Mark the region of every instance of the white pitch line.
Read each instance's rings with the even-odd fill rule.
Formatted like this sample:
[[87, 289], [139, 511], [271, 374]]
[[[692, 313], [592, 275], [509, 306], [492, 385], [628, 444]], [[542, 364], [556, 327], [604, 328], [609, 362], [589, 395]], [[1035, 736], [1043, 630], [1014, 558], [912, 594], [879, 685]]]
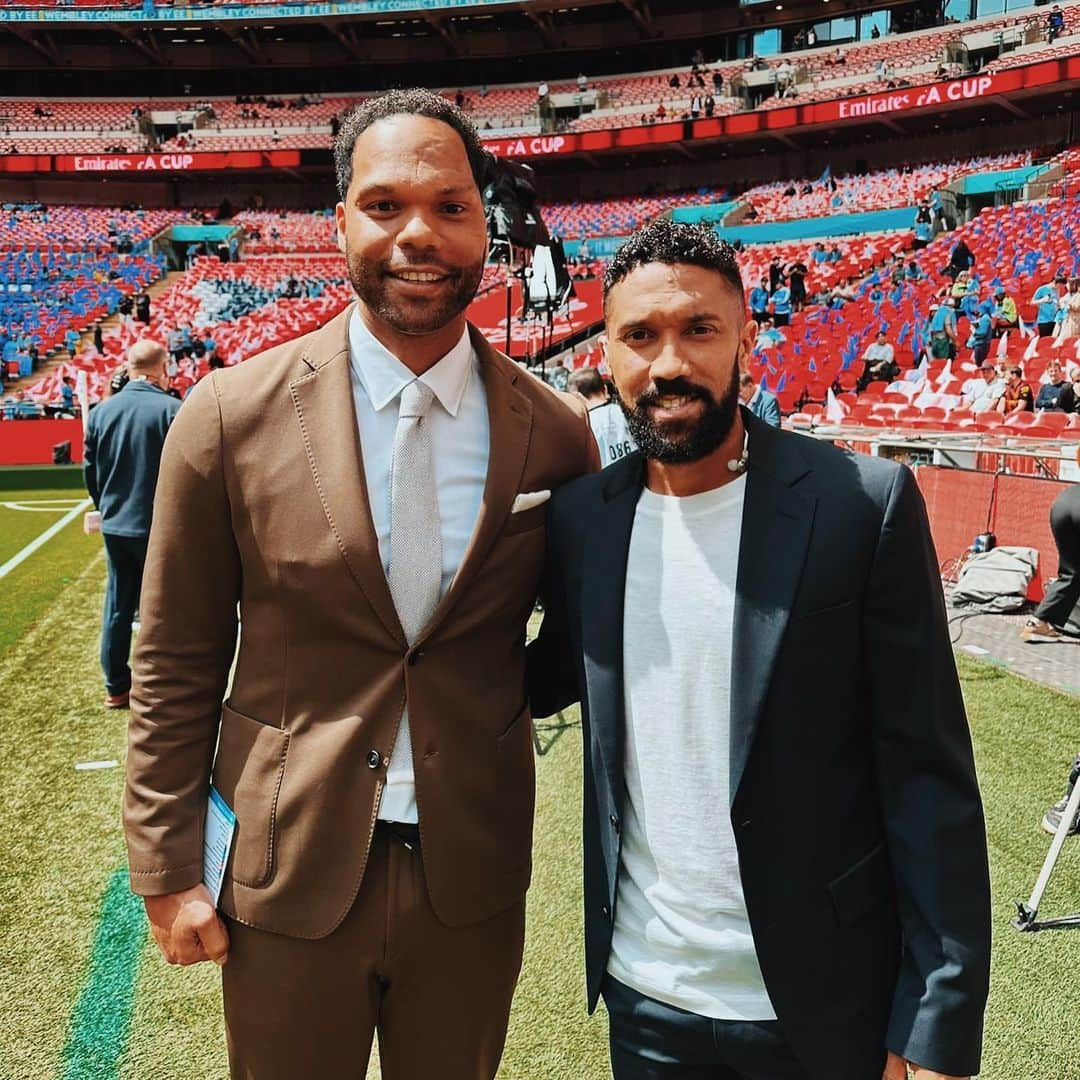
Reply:
[[67, 499], [63, 500], [42, 500], [15, 502], [0, 502], [0, 507], [15, 511], [49, 513], [57, 513], [71, 509], [82, 502], [77, 499]]
[[86, 499], [66, 514], [0, 567], [0, 579], [4, 578], [65, 527], [87, 509], [92, 506], [92, 500]]

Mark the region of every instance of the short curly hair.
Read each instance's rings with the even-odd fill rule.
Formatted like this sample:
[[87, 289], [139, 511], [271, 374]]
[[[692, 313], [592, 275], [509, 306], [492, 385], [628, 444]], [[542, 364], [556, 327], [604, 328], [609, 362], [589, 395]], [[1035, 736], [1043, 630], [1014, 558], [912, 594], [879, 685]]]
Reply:
[[453, 128], [462, 139], [473, 176], [480, 191], [485, 187], [491, 158], [484, 148], [474, 125], [464, 112], [451, 102], [430, 90], [421, 88], [391, 90], [362, 103], [343, 119], [333, 145], [335, 175], [339, 196], [343, 202], [352, 178], [354, 149], [357, 138], [377, 121], [397, 115], [416, 115], [438, 120]]
[[734, 248], [720, 238], [710, 226], [675, 222], [667, 218], [659, 218], [640, 228], [617, 250], [606, 270], [603, 281], [603, 295], [605, 306], [611, 290], [637, 267], [652, 263], [692, 265], [717, 272], [738, 291], [740, 299], [744, 299], [743, 284]]

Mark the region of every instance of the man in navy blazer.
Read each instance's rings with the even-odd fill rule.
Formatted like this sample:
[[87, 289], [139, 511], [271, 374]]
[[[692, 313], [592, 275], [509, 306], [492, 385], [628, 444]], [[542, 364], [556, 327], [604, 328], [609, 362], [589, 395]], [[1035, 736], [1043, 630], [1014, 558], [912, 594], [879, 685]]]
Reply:
[[772, 427], [738, 406], [738, 378], [755, 341], [733, 252], [709, 231], [660, 220], [639, 231], [617, 254], [604, 279], [608, 361], [640, 452], [556, 491], [548, 508], [549, 566], [542, 633], [528, 651], [528, 687], [533, 714], [543, 717], [580, 699], [584, 734], [584, 889], [588, 1007], [606, 998], [615, 1080], [903, 1080], [910, 1065], [919, 1080], [972, 1076], [979, 1068], [990, 953], [989, 884], [984, 823], [965, 714], [948, 635], [938, 568], [922, 501], [910, 470]]
[[107, 708], [127, 708], [132, 678], [129, 663], [132, 621], [138, 605], [162, 449], [167, 432], [182, 403], [165, 391], [167, 353], [161, 344], [145, 338], [128, 349], [126, 364], [130, 378], [124, 388], [95, 407], [88, 415], [84, 451], [84, 479], [90, 496], [101, 515], [101, 527], [109, 566], [100, 655], [105, 678]]

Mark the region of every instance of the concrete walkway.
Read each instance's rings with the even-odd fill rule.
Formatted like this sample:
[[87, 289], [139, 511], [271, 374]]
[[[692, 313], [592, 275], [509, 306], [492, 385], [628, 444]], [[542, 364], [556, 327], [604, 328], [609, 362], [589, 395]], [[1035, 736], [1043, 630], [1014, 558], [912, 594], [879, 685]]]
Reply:
[[1028, 644], [1020, 639], [1020, 630], [1028, 617], [1028, 613], [1010, 614], [971, 613], [969, 609], [948, 606], [954, 648], [961, 652], [999, 665], [1014, 673], [1046, 686], [1080, 696], [1080, 638], [1067, 637], [1063, 642]]

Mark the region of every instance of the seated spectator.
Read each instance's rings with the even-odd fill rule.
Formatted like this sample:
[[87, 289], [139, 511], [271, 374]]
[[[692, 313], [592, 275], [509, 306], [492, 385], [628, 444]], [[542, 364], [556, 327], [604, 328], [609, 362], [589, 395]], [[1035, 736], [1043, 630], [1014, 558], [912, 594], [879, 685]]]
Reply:
[[739, 398], [742, 404], [755, 416], [772, 426], [779, 428], [781, 424], [781, 417], [778, 400], [776, 396], [760, 387], [749, 373], [743, 372], [740, 376]]
[[1067, 387], [1071, 388], [1070, 383], [1066, 379], [1060, 362], [1056, 359], [1052, 359], [1047, 362], [1045, 373], [1046, 381], [1040, 386], [1035, 402], [1035, 408], [1039, 410], [1058, 411], [1066, 411], [1058, 404], [1063, 392]]
[[1059, 411], [1073, 413], [1080, 413], [1080, 363], [1072, 368], [1067, 387], [1062, 389], [1057, 401], [1057, 407]]
[[1018, 313], [1015, 301], [1006, 292], [1005, 288], [999, 287], [995, 292], [995, 305], [992, 317], [994, 322], [994, 332], [998, 334], [1016, 328], [1018, 324]]
[[875, 340], [866, 350], [863, 356], [864, 369], [856, 385], [856, 392], [862, 392], [870, 382], [877, 381], [891, 383], [900, 375], [900, 369], [894, 358], [895, 354], [893, 345], [888, 342], [886, 329], [882, 329], [878, 333]]
[[1005, 416], [1020, 412], [1032, 412], [1034, 407], [1034, 395], [1030, 384], [1024, 380], [1022, 369], [1016, 365], [1009, 365], [1006, 369], [1006, 380], [1002, 395], [996, 407], [998, 412]]
[[973, 270], [975, 263], [975, 257], [964, 241], [960, 240], [954, 246], [950, 254], [949, 262], [942, 272], [951, 279], [955, 279], [961, 270]]
[[983, 413], [994, 409], [1004, 390], [1004, 381], [998, 378], [993, 365], [987, 363], [980, 366], [975, 377], [966, 381], [962, 391], [963, 402], [957, 407], [957, 411], [969, 411], [974, 414]]

